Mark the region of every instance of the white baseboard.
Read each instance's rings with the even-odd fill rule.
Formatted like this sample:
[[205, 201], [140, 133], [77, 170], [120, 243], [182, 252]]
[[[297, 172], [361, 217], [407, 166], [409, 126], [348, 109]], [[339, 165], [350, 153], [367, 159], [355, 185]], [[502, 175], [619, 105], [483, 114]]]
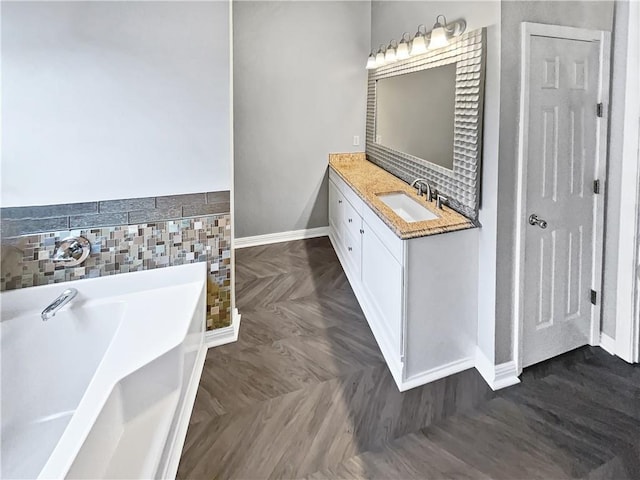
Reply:
[[402, 392], [443, 378], [463, 371], [475, 367], [474, 357], [467, 357], [441, 366], [412, 376], [402, 381], [400, 388]]
[[296, 240], [328, 236], [329, 232], [329, 226], [314, 228], [268, 234], [238, 238], [234, 239], [234, 248], [236, 249], [270, 244]]
[[616, 344], [616, 340], [611, 337], [603, 332], [601, 332], [600, 337], [600, 341], [599, 346], [607, 352], [612, 355], [617, 355], [615, 354]]
[[203, 344], [198, 352], [191, 378], [186, 390], [183, 402], [183, 407], [179, 413], [175, 433], [171, 439], [169, 440], [170, 444], [168, 452], [168, 458], [163, 471], [158, 478], [169, 479], [175, 479], [177, 474], [179, 463], [184, 445], [191, 416], [206, 356], [207, 349], [206, 344]]
[[232, 318], [232, 323], [230, 326], [208, 331], [205, 334], [205, 345], [209, 348], [220, 346], [237, 341], [238, 337], [241, 317], [237, 309], [233, 309]]
[[520, 383], [516, 366], [514, 361], [511, 361], [496, 365], [486, 357], [478, 347], [476, 350], [475, 367], [493, 391], [497, 390]]

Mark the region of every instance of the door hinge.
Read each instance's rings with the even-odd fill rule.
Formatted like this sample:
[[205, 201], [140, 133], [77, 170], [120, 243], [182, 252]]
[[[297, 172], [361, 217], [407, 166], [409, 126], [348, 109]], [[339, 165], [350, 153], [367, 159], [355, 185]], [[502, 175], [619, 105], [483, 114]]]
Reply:
[[593, 193], [596, 194], [600, 194], [600, 180], [597, 179], [593, 181]]
[[597, 117], [602, 117], [604, 116], [604, 112], [603, 103], [598, 103], [596, 107], [596, 113]]
[[595, 290], [591, 289], [590, 294], [590, 298], [591, 304], [596, 305], [597, 299], [597, 293]]

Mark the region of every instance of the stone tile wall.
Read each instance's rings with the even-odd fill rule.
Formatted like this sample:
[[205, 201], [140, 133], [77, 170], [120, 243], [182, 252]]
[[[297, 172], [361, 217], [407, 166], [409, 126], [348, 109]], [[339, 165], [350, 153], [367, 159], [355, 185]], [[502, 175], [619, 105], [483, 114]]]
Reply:
[[[231, 325], [231, 219], [229, 209], [229, 192], [209, 192], [204, 193], [145, 199], [131, 199], [40, 207], [23, 207], [2, 209], [2, 229], [0, 291], [76, 280], [204, 261], [208, 263], [208, 297], [207, 330]], [[72, 267], [53, 262], [51, 258], [58, 243], [69, 236], [84, 236], [92, 245], [91, 254], [81, 266]]]

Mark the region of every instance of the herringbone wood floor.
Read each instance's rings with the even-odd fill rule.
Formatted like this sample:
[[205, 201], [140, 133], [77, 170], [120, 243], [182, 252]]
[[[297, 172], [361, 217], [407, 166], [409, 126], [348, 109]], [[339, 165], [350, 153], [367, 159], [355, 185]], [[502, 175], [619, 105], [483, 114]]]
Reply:
[[237, 250], [237, 299], [242, 318], [239, 342], [209, 350], [178, 474], [179, 478], [417, 478], [640, 478], [640, 370], [596, 349], [584, 348], [527, 370], [520, 385], [493, 394], [473, 369], [404, 393], [398, 392], [328, 239], [324, 238]]

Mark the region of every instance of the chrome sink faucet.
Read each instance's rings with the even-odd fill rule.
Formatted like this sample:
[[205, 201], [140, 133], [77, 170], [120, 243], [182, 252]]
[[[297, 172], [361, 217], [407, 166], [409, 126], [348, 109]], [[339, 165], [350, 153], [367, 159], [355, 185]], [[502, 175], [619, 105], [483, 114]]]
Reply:
[[412, 182], [411, 186], [417, 189], [418, 196], [422, 196], [424, 192], [426, 195], [427, 201], [432, 201], [435, 197], [435, 192], [430, 184], [427, 180], [418, 178]]
[[56, 315], [57, 312], [74, 298], [75, 298], [78, 293], [77, 289], [71, 288], [67, 289], [41, 312], [41, 316], [42, 320], [46, 321]]

